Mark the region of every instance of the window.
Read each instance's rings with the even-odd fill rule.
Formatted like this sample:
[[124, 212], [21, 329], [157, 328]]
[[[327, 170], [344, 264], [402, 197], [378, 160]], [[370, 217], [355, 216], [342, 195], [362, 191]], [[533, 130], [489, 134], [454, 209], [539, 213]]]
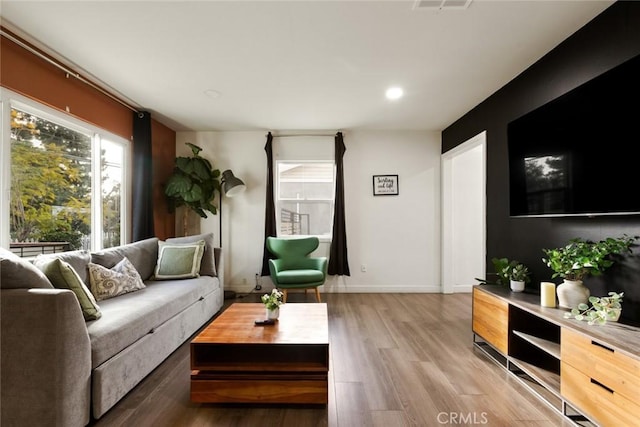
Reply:
[[301, 235], [313, 235], [327, 238], [331, 238], [334, 206], [335, 176], [333, 161], [278, 161], [277, 166], [277, 224], [280, 236]]
[[2, 161], [4, 166], [8, 164], [11, 174], [3, 174], [0, 180], [4, 180], [2, 188], [9, 188], [9, 201], [3, 205], [1, 214], [3, 230], [8, 230], [8, 240], [4, 235], [2, 241], [4, 247], [7, 240], [12, 251], [22, 256], [28, 256], [62, 250], [95, 249], [117, 246], [126, 242], [126, 169], [129, 145], [126, 140], [72, 120], [61, 113], [26, 103], [11, 101], [2, 103], [9, 106], [10, 122], [8, 136], [3, 132], [2, 152], [8, 154], [8, 159]]

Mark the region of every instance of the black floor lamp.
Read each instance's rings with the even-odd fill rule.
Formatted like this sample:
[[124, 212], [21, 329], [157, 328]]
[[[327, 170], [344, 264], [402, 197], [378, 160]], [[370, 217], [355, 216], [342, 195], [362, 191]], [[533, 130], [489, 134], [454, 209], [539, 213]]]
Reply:
[[[222, 247], [222, 199], [223, 194], [228, 197], [233, 197], [245, 191], [246, 187], [243, 181], [235, 176], [230, 169], [223, 171], [221, 180], [222, 186], [221, 184], [220, 204], [219, 229], [220, 247]], [[230, 299], [235, 298], [235, 291], [225, 290], [224, 293], [224, 299]]]

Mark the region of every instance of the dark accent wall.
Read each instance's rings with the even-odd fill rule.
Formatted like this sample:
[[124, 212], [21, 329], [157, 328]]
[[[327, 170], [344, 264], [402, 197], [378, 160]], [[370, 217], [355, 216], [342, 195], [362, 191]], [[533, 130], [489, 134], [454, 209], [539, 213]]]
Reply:
[[[570, 239], [575, 237], [596, 240], [611, 236], [640, 235], [640, 216], [541, 218], [510, 218], [507, 149], [507, 124], [511, 121], [631, 58], [640, 54], [640, 2], [622, 1], [615, 3], [513, 80], [444, 130], [442, 134], [442, 153], [448, 151], [483, 131], [487, 130], [487, 248], [487, 272], [493, 272], [492, 257], [506, 257], [519, 260], [529, 266], [533, 274], [531, 283], [527, 285], [527, 292], [539, 292], [539, 283], [550, 279], [552, 271], [542, 263], [543, 249], [563, 246]], [[584, 280], [593, 295], [605, 295], [610, 291], [625, 292], [621, 322], [640, 324], [640, 248], [635, 248], [633, 255], [616, 264], [601, 277], [592, 277]], [[640, 197], [636, 182], [617, 182], [615, 177], [602, 177], [611, 182], [611, 191], [619, 191], [622, 197]], [[599, 147], [585, 147], [585, 149], [607, 150], [606, 141]], [[557, 284], [562, 279], [554, 279]]]

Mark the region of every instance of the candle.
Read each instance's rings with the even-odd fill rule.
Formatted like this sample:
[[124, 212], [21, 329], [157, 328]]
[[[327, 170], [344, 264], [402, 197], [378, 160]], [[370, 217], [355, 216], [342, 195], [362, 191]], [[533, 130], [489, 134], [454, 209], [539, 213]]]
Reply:
[[546, 307], [556, 307], [555, 283], [549, 282], [541, 282], [541, 306]]

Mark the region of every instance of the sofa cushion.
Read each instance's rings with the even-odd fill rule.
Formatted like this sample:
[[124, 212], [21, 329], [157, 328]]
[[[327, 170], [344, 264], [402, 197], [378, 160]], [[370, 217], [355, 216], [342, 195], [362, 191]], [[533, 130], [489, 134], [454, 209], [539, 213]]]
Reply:
[[217, 276], [217, 272], [215, 267], [214, 250], [214, 237], [213, 233], [205, 233], [203, 234], [181, 237], [169, 238], [165, 241], [173, 243], [192, 243], [201, 240], [205, 240], [205, 247], [200, 268], [199, 275]]
[[143, 281], [149, 279], [153, 273], [158, 255], [158, 238], [154, 237], [125, 245], [106, 249], [92, 253], [91, 258], [92, 263], [101, 265], [110, 269], [125, 257], [132, 263], [140, 275]]
[[59, 259], [69, 264], [74, 269], [81, 279], [86, 285], [89, 285], [88, 272], [88, 264], [91, 260], [91, 253], [85, 249], [65, 252], [48, 254], [40, 254], [33, 260], [33, 264], [40, 268], [39, 263], [43, 262], [47, 262], [53, 259]]
[[219, 279], [206, 276], [202, 276], [195, 279], [171, 281], [147, 281], [145, 289], [100, 302], [103, 315], [101, 319], [86, 323], [91, 342], [92, 354], [92, 367], [95, 368], [132, 344], [188, 307], [196, 303], [205, 296], [220, 287]]
[[28, 288], [54, 288], [46, 276], [46, 275], [30, 262], [25, 259], [19, 257], [6, 249], [0, 248], [0, 288], [5, 289]]
[[68, 263], [58, 258], [52, 258], [50, 259], [42, 259], [38, 261], [36, 265], [48, 278], [55, 288], [72, 290], [76, 296], [82, 310], [83, 314], [85, 320], [94, 320], [101, 317], [100, 309], [93, 295], [87, 287], [73, 267]]
[[129, 260], [125, 257], [111, 269], [105, 267], [98, 264], [89, 263], [89, 276], [91, 284], [91, 291], [98, 301], [115, 297], [123, 294], [140, 290], [146, 288], [138, 272]]
[[154, 280], [182, 279], [198, 277], [205, 246], [204, 239], [193, 243], [176, 243], [159, 241], [158, 258], [154, 274]]

